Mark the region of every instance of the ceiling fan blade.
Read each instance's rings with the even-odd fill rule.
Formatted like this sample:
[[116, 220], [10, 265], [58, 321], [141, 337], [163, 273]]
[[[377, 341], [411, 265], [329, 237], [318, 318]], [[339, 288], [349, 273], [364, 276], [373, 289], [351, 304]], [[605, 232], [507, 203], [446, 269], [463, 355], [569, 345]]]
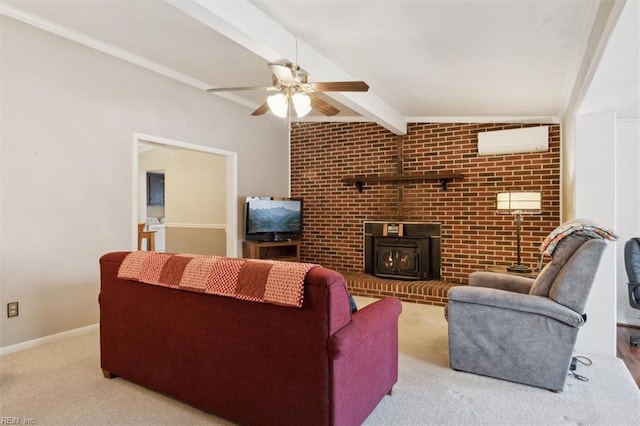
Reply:
[[264, 103], [254, 111], [251, 115], [254, 116], [262, 115], [266, 113], [269, 109], [269, 107], [267, 103]]
[[285, 82], [294, 82], [294, 74], [292, 70], [289, 66], [281, 64], [268, 64], [274, 74], [278, 80]]
[[249, 91], [253, 90], [266, 91], [278, 90], [278, 89], [272, 86], [256, 86], [252, 87], [241, 87], [219, 88], [213, 88], [207, 89], [207, 92], [216, 92], [237, 91]]
[[311, 105], [313, 109], [327, 116], [331, 116], [335, 115], [340, 112], [338, 109], [326, 102], [314, 96], [310, 96], [311, 101]]
[[346, 81], [342, 82], [321, 82], [309, 83], [314, 90], [322, 92], [325, 91], [341, 91], [362, 92], [366, 92], [369, 88], [368, 84], [363, 81]]

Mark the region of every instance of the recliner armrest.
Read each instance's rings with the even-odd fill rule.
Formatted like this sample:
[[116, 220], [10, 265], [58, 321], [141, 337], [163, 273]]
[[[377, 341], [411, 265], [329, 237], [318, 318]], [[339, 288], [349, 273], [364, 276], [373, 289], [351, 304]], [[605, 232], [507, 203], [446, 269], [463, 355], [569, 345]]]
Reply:
[[478, 287], [492, 288], [519, 293], [528, 294], [535, 280], [532, 278], [518, 276], [510, 274], [485, 271], [479, 271], [469, 274], [469, 286]]
[[631, 307], [636, 309], [640, 309], [640, 282], [629, 282], [628, 285], [629, 302]]
[[450, 289], [448, 295], [450, 302], [459, 302], [476, 304], [541, 315], [553, 318], [570, 326], [579, 327], [583, 325], [585, 321], [582, 315], [565, 306], [545, 297], [519, 293], [491, 288], [463, 286], [458, 286]]

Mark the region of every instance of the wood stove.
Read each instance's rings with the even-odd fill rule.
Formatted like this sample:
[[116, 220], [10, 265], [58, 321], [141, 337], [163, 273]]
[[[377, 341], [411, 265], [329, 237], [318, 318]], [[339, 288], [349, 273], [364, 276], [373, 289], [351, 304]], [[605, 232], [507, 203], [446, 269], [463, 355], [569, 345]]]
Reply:
[[365, 272], [379, 277], [409, 280], [420, 280], [439, 279], [441, 262], [440, 245], [440, 225], [427, 223], [401, 223], [367, 222], [365, 226], [365, 239], [364, 243], [365, 251]]
[[402, 277], [416, 279], [420, 279], [420, 260], [423, 255], [419, 241], [404, 241], [406, 238], [387, 238], [383, 237], [374, 239], [375, 262], [374, 267], [374, 275], [382, 277], [392, 277], [390, 278]]

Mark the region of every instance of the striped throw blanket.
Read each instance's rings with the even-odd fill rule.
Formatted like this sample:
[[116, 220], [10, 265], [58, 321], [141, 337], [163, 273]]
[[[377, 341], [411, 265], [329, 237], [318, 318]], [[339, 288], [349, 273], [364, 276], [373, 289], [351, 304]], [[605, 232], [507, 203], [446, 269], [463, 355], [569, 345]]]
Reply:
[[547, 236], [541, 245], [540, 250], [543, 255], [551, 256], [555, 248], [560, 241], [566, 237], [574, 233], [578, 233], [589, 238], [603, 239], [615, 241], [619, 238], [614, 231], [607, 227], [596, 222], [586, 219], [575, 219], [575, 220], [564, 223], [559, 226]]
[[296, 307], [301, 307], [303, 300], [303, 285], [306, 274], [317, 265], [305, 263], [288, 262], [182, 254], [175, 254], [146, 251], [138, 251], [127, 254], [118, 271], [118, 278], [132, 280], [155, 285], [197, 292], [226, 296], [244, 300]]

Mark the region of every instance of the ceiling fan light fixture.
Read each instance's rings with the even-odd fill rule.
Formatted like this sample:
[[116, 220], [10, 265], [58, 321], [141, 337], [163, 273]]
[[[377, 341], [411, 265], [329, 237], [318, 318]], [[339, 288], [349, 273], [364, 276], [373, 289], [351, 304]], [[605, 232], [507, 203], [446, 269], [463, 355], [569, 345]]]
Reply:
[[301, 118], [307, 115], [311, 110], [311, 100], [309, 96], [305, 93], [294, 93], [292, 99], [293, 105], [296, 112], [297, 117]]
[[281, 64], [269, 63], [272, 73], [272, 86], [266, 87], [236, 87], [207, 89], [208, 92], [259, 90], [274, 93], [279, 92], [267, 97], [267, 101], [252, 112], [251, 116], [260, 116], [270, 111], [279, 118], [291, 118], [293, 108], [298, 118], [304, 117], [310, 113], [312, 109], [326, 116], [333, 116], [339, 113], [339, 109], [318, 97], [311, 98], [310, 95], [323, 92], [368, 92], [369, 86], [363, 81], [308, 82], [308, 74], [296, 64], [286, 63]]
[[278, 93], [273, 95], [272, 95], [267, 98], [267, 103], [272, 113], [277, 116], [281, 118], [286, 118], [287, 114], [288, 106], [288, 100], [286, 96], [282, 93]]

